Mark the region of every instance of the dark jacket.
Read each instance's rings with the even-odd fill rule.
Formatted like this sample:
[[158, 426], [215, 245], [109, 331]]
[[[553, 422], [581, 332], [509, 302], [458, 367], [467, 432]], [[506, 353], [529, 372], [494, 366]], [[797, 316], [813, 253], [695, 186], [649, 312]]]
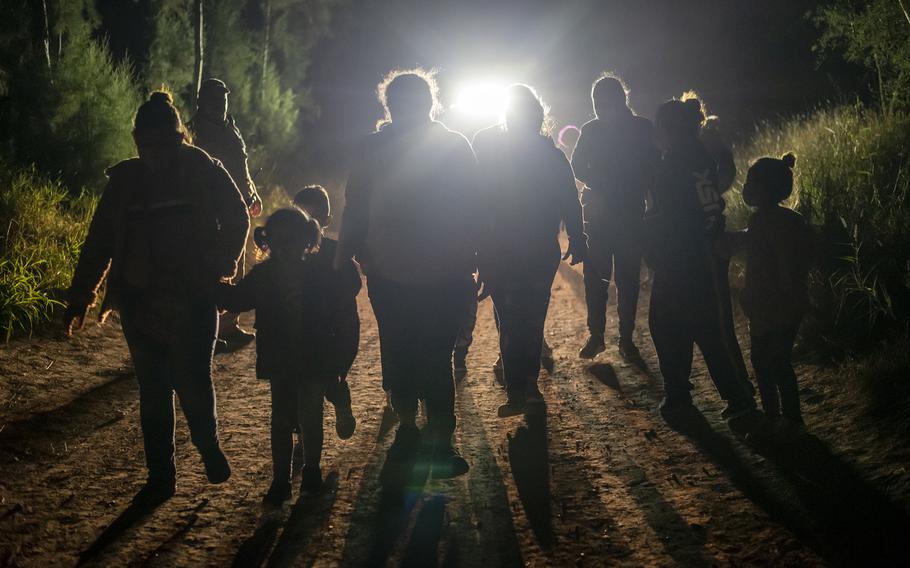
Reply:
[[350, 340], [350, 336], [344, 336], [345, 326], [351, 324], [350, 305], [362, 285], [353, 261], [342, 271], [333, 271], [329, 257], [317, 254], [292, 264], [269, 259], [257, 265], [236, 285], [220, 284], [217, 289], [216, 300], [219, 306], [233, 312], [255, 310], [257, 337], [257, 376], [271, 380], [329, 380], [347, 373], [353, 360], [349, 347], [341, 342]]
[[549, 137], [516, 135], [497, 126], [478, 132], [473, 143], [478, 162], [488, 225], [480, 250], [481, 270], [485, 278], [521, 279], [539, 277], [552, 277], [560, 261], [561, 251], [558, 239], [561, 223], [565, 225], [570, 241], [582, 242], [586, 238], [583, 231], [582, 212], [572, 168], [566, 158]]
[[704, 253], [723, 232], [725, 221], [723, 213], [725, 205], [717, 189], [717, 166], [701, 143], [696, 140], [687, 146], [667, 151], [662, 158], [654, 187], [648, 196], [649, 208], [645, 216], [645, 257], [651, 267], [657, 271], [688, 272], [706, 270], [703, 260]]
[[107, 170], [109, 180], [96, 209], [69, 290], [69, 304], [82, 307], [94, 304], [101, 282], [109, 275], [104, 308], [118, 308], [118, 297], [125, 287], [138, 293], [159, 291], [178, 296], [204, 296], [218, 279], [233, 275], [247, 236], [249, 221], [247, 210], [235, 185], [221, 164], [196, 146], [181, 145], [173, 168], [161, 174], [155, 175], [137, 157], [123, 161]]
[[437, 122], [428, 121], [406, 127], [392, 122], [368, 137], [359, 149], [346, 187], [345, 206], [340, 233], [338, 259], [356, 257], [366, 275], [413, 286], [427, 286], [470, 277], [475, 268], [479, 217], [481, 213], [474, 155], [466, 139]]
[[650, 121], [630, 112], [608, 120], [595, 119], [586, 123], [583, 127], [571, 161], [575, 176], [589, 188], [584, 194], [585, 221], [591, 223], [591, 230], [597, 231], [599, 225], [639, 223], [644, 211], [644, 195], [653, 182], [660, 155], [652, 140], [652, 126]]
[[248, 165], [248, 157], [244, 141], [231, 115], [227, 115], [226, 120], [222, 121], [214, 121], [201, 113], [197, 113], [187, 125], [193, 136], [193, 143], [221, 162], [232, 178], [243, 196], [245, 203], [249, 206], [258, 194], [250, 173]]
[[799, 321], [809, 308], [808, 274], [813, 258], [813, 240], [811, 228], [800, 214], [787, 208], [776, 206], [756, 211], [751, 217], [746, 235], [746, 267], [745, 286], [740, 296], [740, 301], [754, 333], [761, 333], [788, 326]]

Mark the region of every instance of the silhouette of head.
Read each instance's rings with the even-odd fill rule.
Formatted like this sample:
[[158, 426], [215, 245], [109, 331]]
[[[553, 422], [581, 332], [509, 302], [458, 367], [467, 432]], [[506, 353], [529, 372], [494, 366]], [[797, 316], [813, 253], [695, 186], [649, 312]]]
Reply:
[[680, 98], [682, 102], [697, 101], [702, 117], [701, 126], [703, 127], [707, 126], [709, 122], [713, 122], [717, 121], [718, 117], [714, 115], [709, 115], [706, 104], [699, 94], [694, 90], [689, 90], [684, 92]]
[[598, 118], [606, 118], [612, 115], [629, 110], [628, 101], [629, 90], [624, 82], [619, 76], [612, 73], [603, 73], [592, 83], [591, 96], [592, 102], [595, 113]]
[[264, 226], [258, 227], [254, 230], [254, 242], [261, 251], [279, 260], [299, 260], [306, 255], [317, 251], [321, 242], [322, 232], [320, 225], [314, 220], [298, 209], [286, 208], [277, 211], [270, 216]]
[[165, 158], [184, 142], [189, 143], [190, 137], [183, 124], [178, 110], [174, 107], [171, 95], [165, 91], [155, 91], [149, 95], [149, 99], [139, 107], [134, 119], [133, 136], [140, 158], [145, 162], [154, 167], [160, 165]]
[[224, 82], [215, 78], [209, 78], [202, 83], [199, 90], [197, 100], [197, 107], [201, 113], [214, 119], [219, 120], [225, 120], [228, 106], [228, 95], [230, 91]]
[[793, 169], [797, 157], [792, 153], [787, 153], [779, 159], [768, 157], [763, 157], [759, 159], [750, 166], [743, 189], [743, 198], [746, 204], [757, 207], [767, 206], [776, 204], [786, 199], [793, 193]]
[[701, 109], [700, 101], [693, 99], [685, 101], [674, 99], [664, 103], [658, 108], [655, 121], [655, 135], [658, 145], [666, 149], [696, 141], [704, 118]]
[[331, 213], [330, 200], [327, 191], [320, 185], [308, 185], [297, 192], [293, 200], [294, 205], [299, 208], [309, 216], [319, 222], [320, 226], [324, 228], [330, 224], [331, 220]]
[[547, 110], [546, 106], [533, 88], [524, 84], [516, 84], [509, 87], [508, 92], [508, 101], [505, 113], [505, 123], [507, 131], [532, 134], [538, 134], [542, 132]]
[[432, 118], [437, 108], [437, 97], [438, 89], [433, 72], [420, 68], [406, 70], [394, 70], [387, 74], [377, 87], [377, 96], [385, 111], [385, 118], [380, 124], [391, 122], [408, 123], [426, 122]]

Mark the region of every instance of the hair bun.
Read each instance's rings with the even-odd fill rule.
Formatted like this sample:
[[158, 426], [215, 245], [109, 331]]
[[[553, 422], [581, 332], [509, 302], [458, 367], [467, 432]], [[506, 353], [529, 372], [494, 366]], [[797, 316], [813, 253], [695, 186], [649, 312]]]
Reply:
[[155, 91], [150, 94], [148, 100], [150, 102], [161, 103], [170, 105], [174, 102], [170, 93], [163, 91]]
[[791, 169], [794, 167], [796, 160], [796, 156], [792, 152], [788, 152], [781, 157], [781, 161], [785, 164], [784, 165]]

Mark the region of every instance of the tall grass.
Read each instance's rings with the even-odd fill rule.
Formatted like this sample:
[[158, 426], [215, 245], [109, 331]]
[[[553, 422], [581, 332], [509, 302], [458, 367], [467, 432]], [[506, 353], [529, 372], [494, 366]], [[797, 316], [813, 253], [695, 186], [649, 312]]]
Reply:
[[4, 168], [0, 168], [5, 173], [0, 175], [0, 334], [6, 340], [18, 333], [29, 333], [52, 316], [55, 308], [61, 305], [62, 292], [69, 284], [81, 244], [85, 237], [96, 200], [89, 193], [74, 199], [60, 183], [43, 178], [32, 169], [9, 172]]
[[[815, 309], [806, 329], [826, 346], [842, 352], [860, 350], [904, 330], [910, 311], [910, 249], [910, 114], [894, 114], [888, 117], [860, 106], [845, 106], [819, 111], [780, 123], [765, 123], [758, 127], [750, 143], [736, 152], [741, 182], [750, 163], [761, 156], [776, 156], [792, 150], [797, 156], [796, 187], [789, 204], [803, 214], [816, 229], [818, 238], [817, 260], [811, 283]], [[742, 202], [740, 184], [728, 199], [729, 218], [732, 226], [744, 226], [750, 211]]]

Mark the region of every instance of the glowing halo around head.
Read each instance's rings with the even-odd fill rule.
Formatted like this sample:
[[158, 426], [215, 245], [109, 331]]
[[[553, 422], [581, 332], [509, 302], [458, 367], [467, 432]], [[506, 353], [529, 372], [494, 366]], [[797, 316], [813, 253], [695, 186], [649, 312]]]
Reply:
[[462, 113], [477, 117], [502, 119], [508, 103], [508, 91], [506, 85], [497, 83], [477, 83], [467, 85], [460, 90], [452, 108]]

